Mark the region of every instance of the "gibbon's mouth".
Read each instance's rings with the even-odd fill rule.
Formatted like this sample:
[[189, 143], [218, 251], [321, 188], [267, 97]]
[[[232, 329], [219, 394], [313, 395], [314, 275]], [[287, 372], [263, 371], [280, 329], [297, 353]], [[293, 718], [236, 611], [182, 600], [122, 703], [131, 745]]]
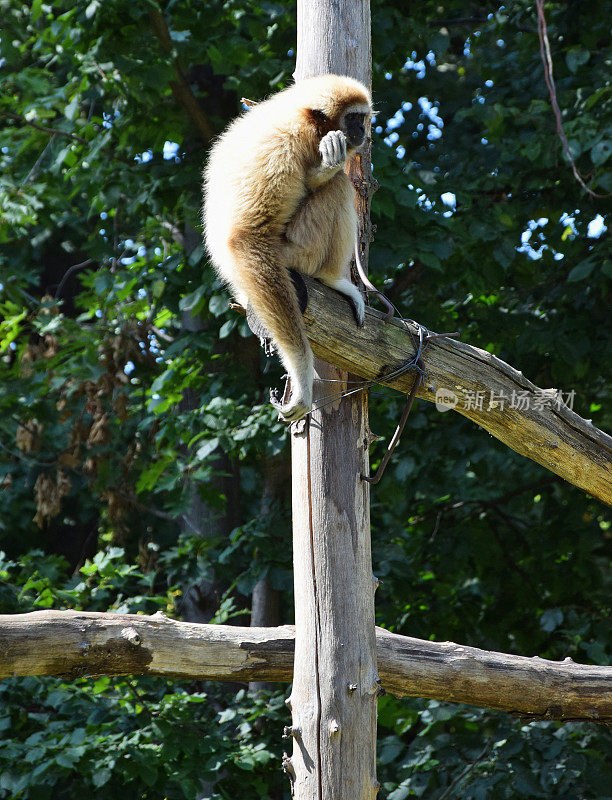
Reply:
[[348, 149], [353, 150], [357, 150], [363, 145], [366, 140], [366, 136], [365, 135], [359, 139], [352, 138], [347, 140]]
[[365, 114], [356, 112], [346, 114], [345, 119], [345, 134], [351, 146], [357, 148], [361, 146], [365, 140], [366, 135], [365, 120]]

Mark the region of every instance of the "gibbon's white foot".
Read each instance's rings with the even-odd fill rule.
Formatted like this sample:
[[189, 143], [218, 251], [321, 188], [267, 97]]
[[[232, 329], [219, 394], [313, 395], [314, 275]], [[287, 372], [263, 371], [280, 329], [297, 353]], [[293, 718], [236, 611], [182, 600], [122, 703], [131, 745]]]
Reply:
[[328, 132], [322, 139], [318, 147], [322, 157], [322, 166], [328, 169], [336, 169], [345, 165], [347, 158], [347, 144], [345, 134], [340, 130], [336, 130]]
[[360, 291], [348, 278], [334, 278], [326, 276], [319, 276], [319, 280], [347, 297], [351, 303], [358, 327], [363, 327], [365, 320], [365, 303]]
[[285, 422], [291, 422], [299, 420], [311, 410], [313, 398], [314, 362], [312, 352], [309, 347], [304, 353], [285, 351], [281, 357], [284, 365], [287, 369], [290, 383], [291, 394], [287, 403], [283, 404], [275, 393], [271, 392], [270, 401]]
[[292, 422], [297, 421], [304, 417], [312, 408], [312, 399], [309, 403], [300, 397], [294, 399], [293, 393], [288, 403], [284, 405], [276, 399], [276, 398], [271, 392], [270, 399], [270, 404], [274, 407], [285, 422]]

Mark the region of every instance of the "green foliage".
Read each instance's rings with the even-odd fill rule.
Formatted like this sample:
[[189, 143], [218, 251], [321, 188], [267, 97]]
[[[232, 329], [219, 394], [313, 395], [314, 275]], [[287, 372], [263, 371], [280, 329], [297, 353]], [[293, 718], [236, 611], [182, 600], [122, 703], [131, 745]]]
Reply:
[[455, 709], [435, 701], [412, 703], [410, 708], [392, 698], [384, 697], [379, 704], [379, 778], [390, 800], [404, 800], [409, 797], [446, 796], [477, 800], [490, 797], [513, 798], [601, 798], [609, 796], [609, 771], [606, 764], [611, 755], [610, 736], [595, 726], [586, 727], [570, 723], [556, 728], [546, 723], [515, 724], [504, 715], [469, 708]]
[[126, 562], [124, 548], [111, 547], [97, 553], [92, 560], [87, 559], [77, 572], [72, 573], [66, 559], [60, 556], [44, 554], [41, 550], [31, 550], [17, 561], [8, 560], [0, 551], [0, 595], [3, 613], [19, 613], [48, 608], [69, 608], [93, 611], [114, 611], [122, 613], [154, 613], [157, 609], [172, 613], [175, 607], [175, 597], [181, 593], [177, 587], [170, 587], [163, 593], [165, 586], [158, 581], [159, 574], [152, 570], [143, 575], [136, 564]]
[[233, 798], [246, 782], [252, 787], [251, 798], [269, 798], [268, 786], [280, 785], [277, 730], [282, 726], [285, 713], [282, 694], [267, 695], [266, 700], [251, 697], [243, 690], [224, 698], [210, 696], [198, 687], [181, 688], [161, 680], [103, 678], [70, 681], [31, 679], [6, 681], [0, 685], [0, 729], [6, 734], [0, 744], [0, 796], [38, 798], [90, 796], [133, 798], [192, 798], [200, 795], [204, 782], [217, 784], [212, 798]]
[[[292, 621], [287, 441], [268, 402], [267, 388], [280, 384], [280, 367], [265, 360], [206, 261], [199, 235], [200, 175], [208, 144], [207, 127], [216, 133], [240, 110], [240, 97], [256, 100], [287, 84], [294, 69], [295, 9], [291, 2], [57, 2], [0, 0], [0, 550], [0, 614], [47, 608], [188, 613], [192, 587], [211, 587], [207, 618], [244, 623], [253, 587], [263, 576], [280, 595], [281, 622]], [[545, 4], [557, 95], [570, 152], [593, 195], [583, 192], [563, 154], [540, 57], [534, 4], [516, 0], [496, 10], [484, 3], [373, 1], [374, 171], [381, 187], [374, 197], [370, 274], [405, 314], [438, 331], [460, 330], [463, 340], [501, 356], [539, 385], [574, 393], [574, 410], [604, 429], [611, 427], [608, 383], [610, 246], [610, 146], [609, 2]], [[371, 492], [378, 623], [401, 633], [523, 654], [609, 665], [611, 525], [598, 503], [512, 452], [462, 417], [417, 406], [384, 478]], [[289, 797], [288, 781], [280, 773], [280, 731], [289, 720], [278, 692], [256, 697], [233, 690], [144, 679], [13, 680], [0, 684], [0, 798]], [[592, 724], [523, 723], [496, 713], [430, 702], [384, 698], [380, 706], [380, 779], [390, 800], [414, 796], [608, 798], [611, 784], [609, 738]], [[370, 399], [371, 429], [384, 436], [392, 432], [404, 400], [376, 389]], [[371, 449], [374, 469], [384, 449], [379, 443]]]
[[[81, 678], [67, 682], [54, 679], [11, 679], [0, 683], [0, 767], [0, 797], [31, 798], [73, 797], [99, 790], [106, 796], [133, 798], [190, 798], [198, 795], [202, 782], [216, 786], [211, 798], [232, 798], [246, 781], [252, 787], [253, 797], [267, 798], [272, 786], [281, 787], [279, 730], [288, 722], [283, 692], [263, 693], [254, 698], [243, 690], [227, 690], [214, 684], [181, 686], [176, 682], [150, 678], [113, 678], [104, 675], [94, 679]], [[66, 559], [33, 550], [14, 563], [0, 554], [0, 611], [14, 613], [54, 607], [134, 613], [173, 612], [180, 591], [170, 586], [164, 595], [162, 578], [168, 578], [175, 569], [182, 579], [200, 579], [194, 542], [181, 542], [180, 547], [170, 548], [161, 560], [168, 567], [143, 574], [135, 564], [126, 562], [124, 550], [112, 546], [84, 564], [77, 575], [71, 575]], [[227, 613], [217, 621], [227, 622]]]

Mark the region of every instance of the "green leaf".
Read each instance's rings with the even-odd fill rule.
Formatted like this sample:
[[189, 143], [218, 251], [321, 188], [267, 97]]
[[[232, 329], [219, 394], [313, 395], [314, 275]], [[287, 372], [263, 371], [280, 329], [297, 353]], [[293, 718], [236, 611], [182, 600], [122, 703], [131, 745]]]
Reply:
[[564, 618], [563, 612], [559, 608], [547, 610], [540, 615], [540, 627], [545, 631], [550, 633], [560, 626]]
[[210, 298], [209, 305], [209, 309], [212, 314], [217, 317], [226, 312], [228, 307], [227, 297], [220, 295], [214, 295]]
[[175, 370], [171, 368], [165, 371], [153, 381], [150, 388], [150, 392], [152, 395], [163, 392], [166, 385], [172, 383], [175, 377]]
[[207, 441], [200, 445], [197, 450], [196, 454], [196, 458], [200, 461], [205, 460], [210, 454], [216, 450], [219, 445], [219, 439], [215, 438]]
[[576, 73], [578, 69], [589, 61], [590, 57], [589, 51], [580, 47], [576, 47], [569, 50], [566, 55], [566, 62], [568, 67], [572, 73]]
[[165, 289], [166, 285], [165, 281], [163, 279], [159, 279], [153, 282], [152, 289], [153, 296], [157, 299], [161, 297]]
[[596, 166], [602, 166], [612, 153], [612, 140], [604, 139], [593, 147], [591, 150], [591, 159]]
[[92, 781], [95, 788], [99, 788], [105, 785], [109, 781], [112, 776], [112, 770], [106, 767], [102, 767], [95, 770], [92, 776]]
[[204, 256], [204, 244], [198, 244], [191, 252], [188, 258], [188, 264], [193, 267], [198, 266], [202, 260]]
[[75, 118], [78, 112], [81, 98], [77, 95], [75, 95], [70, 102], [64, 109], [64, 114], [68, 120], [72, 120]]
[[96, 13], [101, 4], [100, 0], [92, 0], [87, 7], [85, 11], [85, 15], [87, 19], [91, 19]]
[[450, 45], [450, 38], [448, 33], [437, 32], [429, 41], [429, 47], [438, 58], [446, 53]]
[[40, 17], [42, 13], [42, 0], [34, 0], [31, 5], [30, 15], [33, 22], [36, 22]]
[[230, 319], [225, 322], [221, 327], [219, 334], [219, 339], [224, 339], [228, 337], [232, 333], [235, 328], [237, 324], [237, 319]]
[[201, 310], [204, 300], [206, 292], [206, 286], [201, 285], [191, 293], [181, 298], [179, 305], [180, 310], [185, 311], [190, 311], [192, 316], [199, 312]]
[[70, 770], [74, 768], [74, 766], [79, 760], [83, 754], [84, 748], [73, 747], [75, 748], [65, 748], [56, 756], [55, 760], [58, 765]]
[[161, 458], [150, 467], [142, 472], [139, 477], [136, 486], [136, 490], [138, 494], [144, 491], [152, 490], [160, 479], [167, 467], [169, 466], [173, 459], [169, 456], [166, 456]]
[[582, 280], [590, 275], [594, 268], [595, 264], [595, 260], [593, 257], [589, 257], [581, 262], [570, 271], [567, 280], [569, 282], [576, 282]]
[[223, 711], [219, 713], [218, 718], [220, 724], [233, 720], [236, 716], [236, 710], [232, 708], [228, 708]]
[[114, 279], [110, 272], [104, 271], [95, 273], [94, 286], [96, 292], [100, 295], [106, 295], [114, 283]]
[[389, 764], [395, 761], [405, 748], [403, 743], [399, 737], [394, 736], [387, 737], [379, 743], [379, 753], [378, 757], [382, 764]]

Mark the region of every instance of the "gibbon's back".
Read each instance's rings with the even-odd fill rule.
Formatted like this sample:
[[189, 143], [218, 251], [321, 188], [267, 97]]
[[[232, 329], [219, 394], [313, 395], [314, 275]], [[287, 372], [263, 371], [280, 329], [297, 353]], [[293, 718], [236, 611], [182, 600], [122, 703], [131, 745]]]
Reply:
[[[274, 95], [244, 112], [232, 122], [212, 147], [204, 174], [204, 200], [203, 217], [206, 245], [215, 266], [223, 279], [232, 284], [231, 254], [228, 249], [228, 241], [235, 226], [260, 228], [273, 219], [277, 224], [271, 234], [278, 235], [306, 191], [299, 178], [307, 166], [305, 161], [316, 157], [318, 142], [310, 141], [308, 126], [310, 119], [304, 116], [304, 111], [322, 109], [331, 120], [340, 114], [343, 107], [353, 104], [372, 104], [366, 89], [356, 80], [344, 76], [324, 75], [306, 79]], [[280, 201], [288, 208], [285, 214], [279, 213]], [[287, 195], [287, 189], [293, 182], [295, 190]]]
[[287, 113], [275, 96], [245, 112], [233, 121], [212, 147], [204, 174], [204, 212], [203, 217], [206, 245], [214, 265], [221, 277], [233, 288], [235, 293], [239, 290], [234, 281], [233, 258], [228, 245], [232, 232], [238, 228], [262, 229], [278, 212], [278, 184], [290, 177], [291, 166], [285, 157], [290, 130], [285, 120]]

